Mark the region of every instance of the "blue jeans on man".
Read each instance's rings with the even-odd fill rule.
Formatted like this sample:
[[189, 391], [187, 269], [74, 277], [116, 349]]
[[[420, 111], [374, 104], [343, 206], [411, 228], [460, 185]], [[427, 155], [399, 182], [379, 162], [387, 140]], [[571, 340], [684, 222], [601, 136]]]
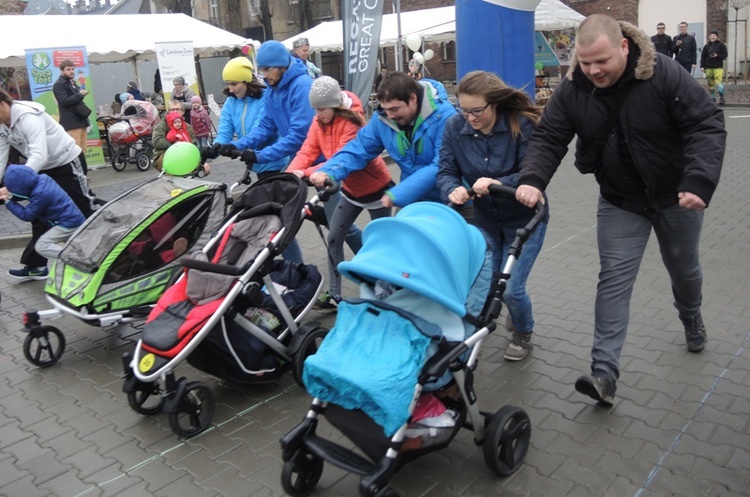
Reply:
[[702, 274], [699, 258], [699, 244], [703, 217], [703, 213], [685, 209], [676, 204], [650, 216], [640, 215], [617, 207], [600, 197], [597, 215], [597, 234], [600, 264], [600, 271], [595, 306], [595, 328], [592, 352], [592, 371], [603, 371], [617, 379], [619, 375], [619, 359], [626, 337], [630, 311], [630, 302], [634, 285], [645, 249], [652, 230], [655, 232], [663, 261], [670, 277], [675, 305], [681, 318], [686, 319], [700, 315], [702, 299]]

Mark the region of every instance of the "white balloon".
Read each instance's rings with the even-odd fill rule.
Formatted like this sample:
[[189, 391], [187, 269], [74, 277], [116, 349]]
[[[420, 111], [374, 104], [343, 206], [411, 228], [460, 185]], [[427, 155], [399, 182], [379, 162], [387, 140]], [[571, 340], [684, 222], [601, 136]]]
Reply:
[[256, 51], [260, 48], [261, 44], [261, 42], [257, 40], [254, 40], [252, 44]]
[[421, 49], [421, 44], [422, 40], [420, 35], [416, 33], [408, 34], [406, 41], [407, 45], [411, 50], [416, 52]]
[[425, 57], [419, 52], [415, 52], [413, 55], [413, 59], [419, 63], [420, 64], [424, 64], [425, 60]]
[[431, 60], [434, 56], [434, 51], [431, 49], [427, 49], [424, 53], [424, 59], [427, 61]]

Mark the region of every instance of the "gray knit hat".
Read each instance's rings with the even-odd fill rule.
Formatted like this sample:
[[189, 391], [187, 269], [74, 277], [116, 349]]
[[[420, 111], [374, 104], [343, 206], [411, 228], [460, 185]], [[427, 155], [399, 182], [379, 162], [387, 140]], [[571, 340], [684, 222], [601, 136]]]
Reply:
[[309, 100], [312, 107], [316, 109], [321, 108], [337, 108], [341, 106], [342, 102], [341, 92], [339, 84], [334, 78], [327, 76], [322, 76], [313, 81], [309, 95]]

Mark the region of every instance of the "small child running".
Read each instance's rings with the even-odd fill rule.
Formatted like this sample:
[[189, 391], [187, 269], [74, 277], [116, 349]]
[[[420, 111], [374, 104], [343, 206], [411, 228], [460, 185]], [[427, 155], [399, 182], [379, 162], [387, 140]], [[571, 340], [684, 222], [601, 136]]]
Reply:
[[[38, 239], [35, 245], [36, 251], [45, 258], [54, 259], [58, 257], [65, 242], [76, 229], [85, 222], [85, 217], [70, 197], [55, 181], [45, 174], [38, 174], [30, 168], [23, 165], [8, 165], [4, 177], [6, 191], [0, 190], [0, 199], [6, 200], [6, 207], [13, 215], [26, 222], [42, 221], [52, 227]], [[19, 281], [44, 280], [48, 274], [47, 267], [30, 269], [29, 276], [18, 277], [10, 275]], [[29, 201], [25, 206], [20, 201]]]

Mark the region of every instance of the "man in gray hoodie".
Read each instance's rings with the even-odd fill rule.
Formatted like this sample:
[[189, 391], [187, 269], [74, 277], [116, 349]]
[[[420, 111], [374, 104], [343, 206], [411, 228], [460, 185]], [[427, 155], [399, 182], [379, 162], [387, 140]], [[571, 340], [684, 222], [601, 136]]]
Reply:
[[[86, 218], [94, 212], [94, 198], [89, 190], [79, 157], [82, 151], [73, 138], [55, 121], [46, 113], [43, 105], [34, 102], [16, 101], [4, 90], [0, 89], [0, 183], [4, 174], [11, 147], [26, 158], [26, 166], [38, 173], [45, 173], [58, 183], [68, 194]], [[36, 252], [34, 248], [37, 240], [48, 228], [44, 223], [36, 222], [32, 224], [32, 238], [21, 256], [22, 269], [9, 269], [8, 274], [19, 281], [45, 280], [48, 273], [47, 260]], [[1, 186], [0, 191], [7, 192], [5, 188]]]

